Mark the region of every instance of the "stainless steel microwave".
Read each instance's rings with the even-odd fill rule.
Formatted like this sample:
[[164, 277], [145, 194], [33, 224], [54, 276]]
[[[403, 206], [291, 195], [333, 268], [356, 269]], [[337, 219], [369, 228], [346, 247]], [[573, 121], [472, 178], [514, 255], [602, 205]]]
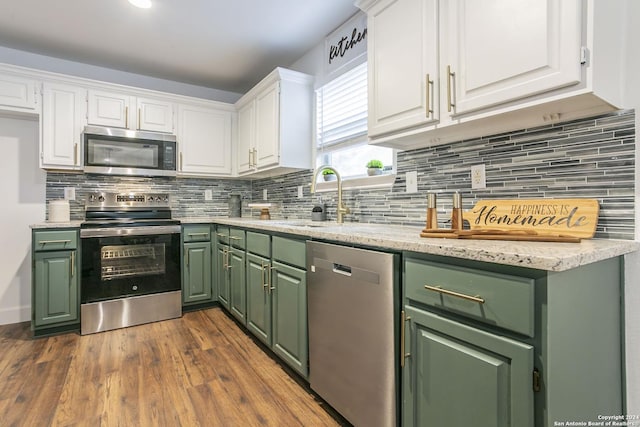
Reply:
[[176, 176], [177, 143], [175, 135], [122, 129], [91, 126], [86, 126], [83, 133], [84, 155], [84, 170], [87, 173], [136, 176]]

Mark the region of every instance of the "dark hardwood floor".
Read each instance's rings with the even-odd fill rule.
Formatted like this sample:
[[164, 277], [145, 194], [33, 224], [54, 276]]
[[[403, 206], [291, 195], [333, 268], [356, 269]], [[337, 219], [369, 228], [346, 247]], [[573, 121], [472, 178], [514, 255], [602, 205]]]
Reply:
[[290, 375], [219, 308], [184, 313], [182, 318], [84, 336], [72, 333], [33, 340], [28, 323], [0, 326], [0, 426], [266, 426], [336, 426], [341, 425], [307, 387]]

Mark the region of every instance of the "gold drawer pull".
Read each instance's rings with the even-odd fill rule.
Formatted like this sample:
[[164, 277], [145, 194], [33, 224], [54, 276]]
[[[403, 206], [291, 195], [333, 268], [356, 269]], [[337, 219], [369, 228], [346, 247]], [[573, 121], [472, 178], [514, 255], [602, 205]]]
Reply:
[[193, 233], [188, 233], [189, 236], [207, 236], [210, 234], [206, 232], [195, 232]]
[[71, 240], [42, 240], [38, 242], [39, 245], [52, 244], [62, 244], [71, 243]]
[[232, 236], [230, 236], [229, 239], [234, 240], [242, 240], [242, 237]]
[[434, 286], [424, 285], [425, 289], [452, 296], [479, 303], [480, 304], [485, 304], [485, 299], [479, 296], [480, 295], [472, 296], [468, 295], [449, 290], [444, 289], [439, 286]]

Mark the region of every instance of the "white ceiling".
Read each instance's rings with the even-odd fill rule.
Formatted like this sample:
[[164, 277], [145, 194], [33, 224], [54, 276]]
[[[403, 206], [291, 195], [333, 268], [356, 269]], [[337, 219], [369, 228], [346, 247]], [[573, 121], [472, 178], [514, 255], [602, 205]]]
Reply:
[[0, 0], [0, 45], [7, 47], [89, 64], [228, 91], [243, 93], [277, 66], [289, 66], [324, 39], [324, 37], [358, 11], [351, 0], [153, 0], [153, 8], [141, 10], [130, 5], [127, 0]]

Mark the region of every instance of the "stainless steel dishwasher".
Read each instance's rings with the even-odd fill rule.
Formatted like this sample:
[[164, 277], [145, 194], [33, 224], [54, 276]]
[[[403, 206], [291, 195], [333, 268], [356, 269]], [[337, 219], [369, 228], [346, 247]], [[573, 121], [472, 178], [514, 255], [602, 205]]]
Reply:
[[394, 426], [398, 424], [398, 399], [396, 351], [396, 341], [397, 322], [396, 307], [399, 293], [397, 275], [398, 255], [317, 242], [308, 241], [307, 246], [310, 387], [354, 426]]

